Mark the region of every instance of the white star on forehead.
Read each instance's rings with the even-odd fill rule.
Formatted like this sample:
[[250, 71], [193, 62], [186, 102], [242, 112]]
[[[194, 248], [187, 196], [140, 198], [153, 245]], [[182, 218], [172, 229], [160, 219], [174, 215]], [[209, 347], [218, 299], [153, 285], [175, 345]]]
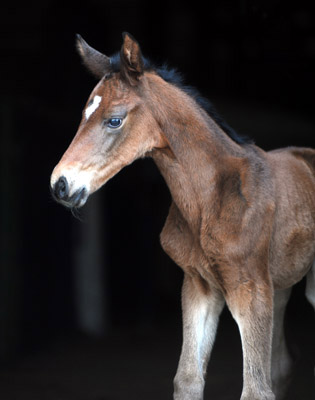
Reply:
[[87, 120], [95, 111], [98, 108], [102, 98], [101, 97], [101, 96], [96, 95], [93, 99], [91, 104], [86, 108], [85, 113], [85, 114]]

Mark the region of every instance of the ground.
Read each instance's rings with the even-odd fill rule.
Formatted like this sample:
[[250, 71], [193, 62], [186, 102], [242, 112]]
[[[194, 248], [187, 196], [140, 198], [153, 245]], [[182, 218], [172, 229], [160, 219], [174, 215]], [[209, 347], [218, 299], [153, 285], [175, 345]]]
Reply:
[[[100, 400], [144, 399], [153, 400], [172, 399], [172, 381], [175, 374], [181, 346], [181, 329], [179, 320], [161, 322], [157, 324], [117, 327], [110, 329], [108, 334], [101, 338], [93, 338], [79, 334], [57, 340], [37, 353], [20, 357], [9, 365], [2, 365], [0, 372], [0, 399], [5, 400]], [[242, 366], [240, 341], [237, 327], [227, 310], [223, 311], [211, 362], [209, 365], [205, 399], [222, 400], [236, 400], [240, 398], [242, 379]], [[290, 339], [293, 343], [293, 351], [296, 356], [296, 370], [289, 395], [287, 400], [313, 400], [315, 396], [314, 367], [315, 341], [314, 342], [315, 320], [311, 307], [303, 303], [303, 313], [298, 311], [297, 304], [289, 306], [289, 317]]]

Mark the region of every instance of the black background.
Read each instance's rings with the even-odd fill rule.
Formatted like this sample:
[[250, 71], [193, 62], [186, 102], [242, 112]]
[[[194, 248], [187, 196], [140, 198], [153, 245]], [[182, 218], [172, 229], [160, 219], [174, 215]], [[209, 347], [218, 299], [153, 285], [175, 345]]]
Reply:
[[[211, 99], [228, 123], [240, 133], [250, 136], [260, 146], [266, 150], [289, 145], [314, 146], [315, 119], [314, 114], [315, 62], [315, 15], [307, 1], [291, 2], [272, 0], [206, 1], [202, 3], [144, 2], [139, 0], [95, 1], [88, 2], [50, 1], [5, 4], [1, 11], [1, 88], [0, 92], [1, 120], [1, 228], [1, 258], [0, 307], [2, 372], [14, 376], [21, 360], [36, 355], [48, 360], [47, 351], [58, 342], [67, 343], [82, 335], [89, 344], [101, 339], [82, 332], [78, 323], [75, 283], [74, 253], [82, 241], [81, 233], [90, 216], [82, 211], [83, 223], [74, 218], [69, 211], [54, 203], [49, 192], [49, 175], [75, 134], [85, 102], [96, 82], [84, 69], [75, 50], [75, 34], [80, 33], [92, 46], [109, 55], [120, 49], [123, 31], [128, 31], [139, 41], [144, 55], [158, 63], [166, 62], [175, 67], [184, 75], [186, 82], [198, 88], [203, 95]], [[136, 329], [136, 338], [147, 332], [148, 354], [154, 347], [152, 332], [165, 328], [165, 343], [173, 342], [174, 360], [178, 355], [181, 340], [180, 295], [182, 273], [162, 251], [159, 244], [159, 237], [170, 203], [170, 195], [152, 160], [140, 160], [122, 171], [95, 195], [103, 205], [99, 218], [104, 235], [103, 239], [105, 326], [101, 341], [110, 347], [112, 335]], [[295, 290], [289, 306], [289, 322], [296, 350], [310, 361], [305, 367], [305, 376], [311, 376], [307, 369], [314, 360], [314, 316], [303, 295], [305, 283], [301, 282]], [[219, 331], [224, 333], [224, 326], [232, 329], [238, 346], [238, 333], [229, 316], [225, 311]], [[5, 398], [21, 398], [4, 382]], [[226, 344], [222, 339], [218, 354], [227, 353]], [[135, 386], [132, 392], [141, 398], [141, 390]], [[135, 343], [131, 339], [126, 348], [132, 348]], [[311, 379], [301, 384], [311, 387]], [[47, 398], [72, 398], [60, 395]], [[225, 398], [239, 398], [238, 393]], [[227, 341], [235, 340], [221, 334]], [[170, 372], [175, 372], [176, 362]]]

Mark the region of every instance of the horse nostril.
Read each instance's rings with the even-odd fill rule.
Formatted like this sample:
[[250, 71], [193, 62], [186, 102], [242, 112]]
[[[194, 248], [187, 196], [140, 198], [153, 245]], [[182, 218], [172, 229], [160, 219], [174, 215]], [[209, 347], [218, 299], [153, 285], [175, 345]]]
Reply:
[[54, 193], [56, 197], [60, 200], [62, 200], [68, 197], [69, 192], [69, 188], [68, 183], [65, 177], [61, 176], [59, 179], [56, 183], [54, 187]]

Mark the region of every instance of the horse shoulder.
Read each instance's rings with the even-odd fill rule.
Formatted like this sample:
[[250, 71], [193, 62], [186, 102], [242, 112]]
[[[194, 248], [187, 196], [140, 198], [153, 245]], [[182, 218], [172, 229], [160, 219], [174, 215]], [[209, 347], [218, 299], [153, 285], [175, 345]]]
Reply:
[[258, 246], [252, 244], [259, 241], [259, 236], [271, 231], [272, 220], [274, 212], [274, 184], [271, 170], [264, 152], [257, 148], [249, 149], [248, 156], [239, 159], [233, 158], [230, 163], [224, 163], [215, 182], [211, 204], [203, 209], [200, 236], [201, 245], [207, 255], [216, 252], [227, 255], [233, 249], [239, 248], [239, 252], [246, 255]]
[[209, 266], [213, 275], [224, 292], [232, 292], [237, 287], [245, 282], [250, 282], [255, 285], [260, 282], [270, 283], [268, 252], [272, 229], [274, 210], [274, 188], [271, 170], [264, 152], [259, 149], [250, 149], [247, 158], [231, 160], [231, 165], [224, 164], [224, 168], [218, 177], [214, 191], [215, 203], [203, 209], [200, 233], [200, 242], [204, 253], [209, 261]]

